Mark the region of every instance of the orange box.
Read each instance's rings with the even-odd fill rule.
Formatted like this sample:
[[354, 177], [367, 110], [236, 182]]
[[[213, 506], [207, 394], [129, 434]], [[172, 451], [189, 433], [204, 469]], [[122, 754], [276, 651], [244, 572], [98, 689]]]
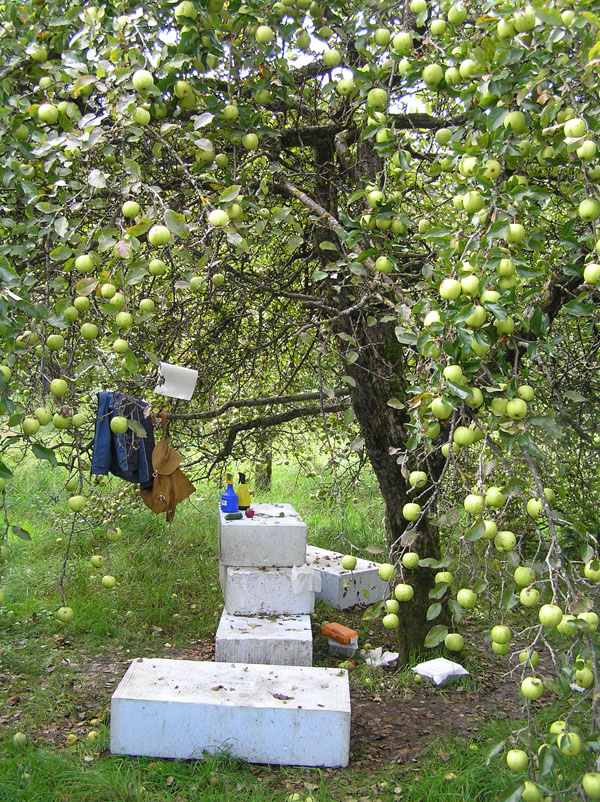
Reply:
[[357, 632], [336, 622], [332, 622], [322, 626], [322, 634], [329, 639], [342, 644], [349, 644], [359, 636]]

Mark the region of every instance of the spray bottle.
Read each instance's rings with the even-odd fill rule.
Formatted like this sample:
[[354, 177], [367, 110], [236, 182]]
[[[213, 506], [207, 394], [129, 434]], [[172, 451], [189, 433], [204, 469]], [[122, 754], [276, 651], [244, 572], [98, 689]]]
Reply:
[[226, 473], [226, 489], [221, 498], [220, 508], [223, 513], [234, 513], [238, 512], [238, 497], [233, 488], [233, 475], [230, 473]]
[[245, 474], [240, 472], [239, 475], [239, 484], [237, 489], [237, 493], [239, 505], [239, 510], [245, 510], [249, 509], [251, 503], [250, 496], [246, 482], [246, 478]]

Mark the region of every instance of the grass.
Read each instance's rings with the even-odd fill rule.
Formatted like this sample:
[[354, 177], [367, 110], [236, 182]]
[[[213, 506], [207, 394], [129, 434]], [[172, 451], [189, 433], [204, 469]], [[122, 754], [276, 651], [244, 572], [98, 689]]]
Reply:
[[[218, 582], [217, 503], [221, 490], [216, 484], [201, 486], [193, 498], [179, 507], [172, 527], [144, 508], [132, 510], [130, 491], [115, 481], [106, 482], [108, 505], [113, 505], [124, 536], [118, 543], [107, 544], [105, 513], [89, 512], [86, 526], [72, 537], [65, 583], [66, 602], [75, 610], [75, 619], [65, 627], [54, 616], [62, 601], [57, 583], [72, 519], [60, 490], [66, 478], [41, 463], [20, 470], [7, 491], [8, 519], [31, 532], [31, 542], [11, 536], [1, 584], [8, 597], [0, 612], [0, 802], [224, 802], [233, 798], [261, 802], [276, 802], [296, 791], [319, 802], [362, 800], [421, 802], [428, 800], [496, 800], [513, 780], [500, 755], [487, 767], [483, 756], [487, 742], [505, 739], [517, 722], [490, 722], [471, 740], [433, 740], [416, 762], [396, 763], [394, 753], [380, 765], [363, 766], [359, 760], [340, 771], [283, 767], [250, 766], [223, 756], [192, 762], [130, 758], [109, 755], [109, 700], [115, 678], [125, 671], [127, 659], [212, 644], [222, 607]], [[384, 546], [383, 511], [374, 483], [368, 477], [357, 487], [344, 515], [345, 540], [341, 533], [341, 512], [330, 495], [316, 491], [318, 486], [292, 465], [276, 469], [272, 491], [259, 500], [291, 502], [307, 521], [310, 543], [349, 552], [351, 543], [363, 557]], [[385, 700], [416, 686], [410, 669], [378, 674], [360, 662], [350, 681]], [[363, 622], [356, 613], [336, 613], [336, 619], [359, 628], [360, 642], [382, 643], [378, 622]], [[466, 657], [473, 675], [465, 684], [466, 691], [481, 691], [481, 671], [474, 654]], [[315, 665], [331, 664], [324, 638], [315, 637]], [[581, 776], [581, 761], [575, 759], [563, 769], [564, 781]], [[118, 578], [116, 589], [108, 592], [99, 581], [106, 570]], [[556, 707], [538, 714], [543, 728], [562, 712]], [[30, 738], [26, 747], [14, 747], [11, 736], [19, 730]], [[107, 560], [100, 570], [91, 567], [89, 556], [100, 553]], [[331, 616], [331, 608], [318, 603], [316, 616], [320, 622]], [[67, 744], [67, 735], [77, 735], [74, 745]], [[87, 736], [91, 730], [98, 734], [93, 742]]]

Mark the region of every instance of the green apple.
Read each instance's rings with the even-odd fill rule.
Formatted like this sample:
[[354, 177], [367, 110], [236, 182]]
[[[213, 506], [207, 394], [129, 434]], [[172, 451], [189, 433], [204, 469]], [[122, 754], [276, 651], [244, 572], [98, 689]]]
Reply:
[[238, 119], [239, 113], [239, 109], [237, 104], [231, 103], [226, 105], [223, 109], [222, 113], [224, 118], [228, 121], [234, 121]]
[[523, 420], [527, 414], [527, 403], [520, 398], [514, 398], [509, 400], [506, 407], [506, 415], [513, 420]]
[[116, 584], [116, 578], [111, 575], [106, 575], [102, 577], [101, 582], [104, 587], [108, 589], [114, 588]]
[[452, 300], [457, 299], [460, 295], [462, 290], [460, 282], [456, 279], [450, 278], [446, 278], [441, 281], [439, 289], [439, 293], [442, 298], [448, 300]]
[[559, 633], [568, 636], [573, 636], [578, 632], [578, 628], [576, 624], [576, 619], [574, 615], [568, 614], [564, 614], [561, 620], [556, 628]]
[[414, 592], [413, 587], [407, 584], [400, 583], [395, 586], [394, 591], [395, 598], [400, 602], [409, 601], [413, 598]]
[[433, 399], [430, 404], [429, 407], [433, 415], [437, 418], [443, 420], [447, 419], [452, 413], [452, 408], [447, 404], [442, 400], [444, 399], [438, 397]]
[[586, 562], [584, 566], [584, 576], [589, 579], [595, 582], [600, 582], [600, 560], [595, 558]]
[[537, 700], [542, 696], [544, 689], [542, 680], [536, 677], [527, 677], [522, 680], [520, 688], [523, 695], [526, 698], [530, 700]]
[[227, 167], [229, 160], [229, 156], [225, 153], [220, 153], [216, 155], [214, 160], [218, 167], [223, 168]]
[[430, 26], [430, 31], [433, 36], [443, 36], [447, 28], [447, 24], [445, 20], [441, 18], [436, 18], [431, 21]]
[[463, 636], [458, 633], [448, 633], [444, 640], [444, 645], [449, 651], [456, 652], [462, 651], [464, 647], [464, 640]]
[[[497, 332], [499, 336], [505, 335], [509, 335], [513, 333], [515, 325], [515, 323], [512, 317], [508, 317], [504, 320], [495, 319], [494, 324]], [[508, 400], [507, 403], [508, 406]]]
[[596, 155], [597, 149], [596, 145], [594, 141], [589, 139], [583, 141], [576, 151], [578, 158], [584, 161], [590, 161], [594, 159]]
[[132, 82], [135, 89], [139, 91], [145, 91], [151, 89], [154, 85], [154, 81], [152, 73], [150, 71], [143, 69], [137, 69], [132, 76]]
[[481, 515], [484, 509], [484, 499], [482, 495], [473, 493], [467, 495], [464, 499], [463, 506], [466, 511], [472, 515]]
[[74, 264], [77, 271], [83, 273], [87, 273], [92, 271], [94, 267], [94, 261], [92, 255], [85, 253], [87, 254], [82, 254], [77, 257]]
[[451, 586], [453, 582], [453, 573], [446, 571], [440, 571], [435, 574], [434, 579], [434, 584], [446, 584], [449, 586]]
[[513, 15], [513, 23], [516, 31], [519, 33], [527, 32], [533, 30], [536, 24], [536, 13], [534, 8], [530, 5]]
[[583, 276], [586, 283], [593, 285], [597, 285], [600, 280], [600, 264], [596, 263], [588, 263], [584, 269]]
[[72, 417], [72, 424], [74, 428], [79, 428], [85, 424], [86, 420], [86, 416], [82, 413], [75, 413]]
[[378, 574], [382, 581], [387, 582], [395, 575], [396, 570], [394, 565], [388, 563], [384, 563], [379, 566], [378, 570]]
[[153, 300], [149, 298], [142, 298], [139, 303], [139, 308], [141, 312], [145, 313], [149, 312], [153, 312], [155, 308], [155, 304]]
[[411, 471], [409, 475], [408, 481], [410, 486], [416, 488], [420, 488], [425, 486], [427, 482], [427, 474], [423, 471]]
[[408, 54], [412, 50], [413, 42], [411, 33], [407, 31], [401, 31], [392, 37], [392, 47], [397, 53], [404, 54]]
[[439, 128], [435, 135], [436, 142], [441, 146], [445, 146], [450, 142], [453, 133], [451, 129], [447, 128]]
[[575, 756], [579, 754], [581, 750], [581, 737], [576, 733], [571, 731], [559, 733], [556, 742], [559, 749], [567, 756]]
[[223, 285], [225, 278], [223, 274], [221, 273], [214, 273], [211, 279], [212, 283], [215, 287], [219, 287]]
[[337, 49], [331, 48], [324, 51], [322, 58], [326, 66], [331, 69], [339, 65], [341, 61], [341, 55]]
[[125, 311], [121, 311], [116, 315], [115, 320], [117, 326], [121, 329], [128, 330], [133, 324], [133, 317], [131, 313]]
[[163, 275], [167, 272], [167, 267], [166, 263], [162, 260], [158, 259], [152, 259], [149, 263], [148, 268], [150, 275]]
[[86, 296], [77, 296], [73, 301], [73, 306], [80, 312], [84, 312], [89, 310], [91, 304], [89, 298]]
[[122, 206], [122, 212], [124, 217], [129, 218], [134, 218], [140, 215], [141, 211], [141, 207], [137, 202], [133, 201], [125, 201]]
[[122, 535], [122, 530], [118, 527], [113, 528], [109, 528], [106, 533], [107, 539], [111, 542], [116, 542], [120, 540]]
[[416, 568], [419, 563], [419, 555], [415, 552], [406, 552], [402, 557], [402, 563], [404, 567], [410, 570]]
[[465, 399], [465, 404], [469, 407], [473, 409], [478, 409], [483, 403], [483, 395], [480, 389], [476, 387], [470, 389], [470, 396]]
[[566, 121], [563, 129], [565, 137], [574, 139], [583, 137], [587, 131], [587, 124], [585, 119], [575, 117]]
[[440, 431], [440, 425], [438, 422], [434, 422], [427, 425], [426, 429], [424, 431], [424, 435], [429, 439], [435, 439], [439, 435]]
[[500, 552], [504, 552], [505, 553], [513, 550], [516, 545], [516, 538], [513, 532], [509, 530], [502, 530], [495, 536], [494, 541], [495, 548]]
[[[27, 744], [28, 740], [27, 735], [21, 732], [15, 732], [12, 738], [13, 743], [15, 747], [21, 748]], [[30, 775], [25, 775], [28, 776]]]
[[542, 512], [543, 506], [541, 499], [537, 498], [533, 498], [528, 500], [526, 507], [528, 515], [533, 519], [536, 520], [539, 518]]
[[84, 496], [80, 495], [74, 495], [69, 498], [67, 503], [72, 512], [81, 512], [85, 508], [86, 504], [86, 500]]
[[86, 322], [81, 327], [81, 334], [83, 338], [88, 340], [95, 339], [98, 335], [98, 328], [94, 323]]
[[443, 376], [450, 381], [456, 383], [460, 383], [463, 379], [463, 372], [461, 366], [456, 364], [449, 364], [444, 367], [443, 372]]
[[354, 91], [355, 87], [355, 83], [353, 79], [348, 77], [349, 78], [343, 78], [338, 81], [336, 85], [336, 89], [337, 93], [343, 97], [347, 97]]
[[142, 106], [137, 106], [134, 110], [131, 117], [133, 123], [137, 125], [143, 126], [147, 125], [150, 121], [151, 117], [150, 113], [147, 109]]
[[90, 558], [90, 563], [93, 567], [98, 568], [103, 564], [104, 560], [103, 556], [98, 554], [94, 555]]
[[171, 240], [171, 233], [167, 227], [162, 225], [156, 225], [151, 227], [147, 235], [147, 238], [150, 244], [156, 247], [165, 245]]
[[58, 119], [58, 108], [54, 105], [50, 103], [43, 103], [38, 107], [37, 114], [39, 120], [47, 124], [52, 125], [56, 123]]
[[584, 631], [590, 633], [596, 631], [598, 624], [598, 616], [595, 612], [591, 611], [580, 613], [577, 615], [577, 619], [585, 622], [586, 626]]
[[367, 95], [367, 105], [375, 110], [382, 111], [386, 109], [388, 101], [388, 95], [385, 89], [376, 87], [370, 90]]
[[259, 141], [258, 136], [254, 133], [250, 132], [245, 135], [242, 139], [242, 144], [245, 149], [249, 151], [255, 150], [258, 146]]
[[58, 351], [63, 348], [64, 344], [64, 337], [59, 334], [52, 334], [47, 337], [46, 342], [46, 347], [50, 350], [54, 351]]
[[405, 519], [409, 521], [415, 521], [419, 519], [421, 512], [421, 508], [419, 504], [410, 502], [405, 504], [402, 509], [402, 514]]
[[341, 564], [342, 568], [345, 570], [353, 571], [356, 566], [357, 562], [357, 558], [353, 555], [345, 555], [342, 557]]
[[29, 436], [33, 435], [37, 433], [40, 427], [40, 421], [35, 417], [26, 417], [22, 422], [22, 429], [24, 433]]
[[531, 584], [534, 580], [530, 566], [518, 566], [515, 570], [513, 575], [516, 583], [520, 587], [526, 587]]
[[538, 666], [539, 662], [539, 657], [538, 653], [534, 650], [524, 650], [519, 653], [519, 663], [522, 664], [528, 663], [534, 668]]
[[591, 198], [587, 198], [579, 204], [578, 213], [581, 219], [586, 222], [594, 222], [600, 215], [600, 203], [596, 200]]
[[467, 9], [463, 6], [459, 4], [455, 4], [450, 7], [447, 16], [449, 22], [454, 25], [459, 25], [463, 23], [466, 18], [467, 14]]
[[396, 614], [400, 611], [400, 606], [397, 600], [393, 599], [389, 599], [385, 601], [385, 607], [386, 613], [391, 613]]
[[504, 625], [495, 625], [491, 630], [491, 636], [492, 640], [500, 644], [506, 644], [510, 642], [511, 636], [511, 632], [509, 627]]
[[594, 684], [594, 674], [592, 670], [588, 667], [584, 667], [583, 669], [579, 669], [575, 671], [575, 680], [578, 685], [583, 688], [590, 689]]
[[436, 310], [430, 310], [426, 315], [423, 321], [423, 325], [427, 328], [437, 323], [441, 323], [440, 313]]
[[582, 786], [586, 794], [592, 799], [600, 799], [600, 773], [596, 772], [587, 772], [582, 779]]
[[537, 606], [539, 603], [540, 597], [540, 593], [536, 588], [532, 587], [525, 587], [520, 591], [519, 598], [522, 605], [529, 608]]
[[506, 762], [511, 771], [516, 772], [523, 772], [527, 769], [529, 761], [527, 753], [523, 750], [517, 749], [510, 749], [506, 756]]
[[544, 796], [542, 789], [534, 782], [530, 780], [525, 780], [520, 798], [525, 802], [541, 802]]
[[493, 650], [495, 654], [502, 656], [507, 654], [510, 648], [509, 643], [499, 643], [493, 640], [491, 644]]
[[123, 434], [127, 431], [128, 427], [128, 419], [123, 416], [114, 416], [110, 422], [110, 427], [112, 432], [118, 434]]
[[489, 540], [494, 539], [498, 531], [497, 529], [497, 525], [494, 521], [490, 520], [484, 520], [484, 531], [483, 538]]
[[[37, 419], [42, 426], [49, 424], [52, 419], [52, 414], [49, 410], [44, 407], [39, 407], [34, 410], [34, 414]], [[52, 381], [58, 381], [54, 380]], [[59, 381], [63, 380], [58, 380]]]
[[71, 424], [71, 420], [69, 416], [64, 416], [58, 413], [55, 413], [52, 418], [53, 426], [57, 429], [65, 430], [69, 428]]
[[69, 322], [74, 322], [79, 316], [79, 312], [75, 306], [69, 306], [64, 309], [63, 313], [63, 317]]
[[113, 343], [113, 350], [118, 354], [122, 354], [126, 353], [129, 348], [129, 344], [126, 340], [121, 338], [117, 338]]
[[100, 290], [100, 294], [103, 299], [109, 300], [115, 295], [116, 291], [116, 287], [111, 283], [104, 283]]
[[374, 266], [375, 270], [381, 273], [388, 274], [392, 272], [394, 266], [392, 261], [385, 255], [380, 255], [376, 260]]
[[384, 628], [392, 630], [393, 629], [397, 629], [399, 626], [399, 620], [398, 616], [394, 613], [389, 613], [382, 617], [382, 624]]
[[444, 73], [441, 66], [436, 63], [432, 63], [425, 66], [422, 71], [421, 76], [423, 80], [429, 88], [434, 88], [438, 86], [444, 77]]
[[[461, 278], [460, 281], [462, 293], [469, 296], [475, 296], [479, 295], [479, 287], [480, 277], [476, 274], [470, 274]], [[482, 310], [485, 317], [485, 310]]]
[[555, 627], [559, 624], [563, 617], [563, 610], [557, 605], [549, 603], [542, 605], [538, 614], [540, 622], [545, 626], [550, 628]]
[[192, 0], [182, 0], [174, 9], [173, 13], [177, 22], [181, 24], [185, 24], [187, 18], [195, 20], [197, 16], [197, 11]]
[[459, 426], [454, 430], [453, 440], [457, 445], [461, 447], [465, 447], [470, 445], [474, 442], [475, 436], [474, 432], [468, 427], [463, 426]]
[[446, 69], [444, 76], [445, 83], [449, 86], [455, 86], [461, 82], [461, 76], [458, 68], [453, 66]]
[[377, 28], [373, 36], [374, 42], [378, 45], [382, 47], [386, 47], [390, 41], [391, 37], [390, 31], [386, 28]]
[[259, 25], [256, 30], [255, 35], [255, 39], [258, 44], [263, 45], [269, 44], [273, 40], [274, 36], [274, 32], [269, 26], [265, 25]]
[[497, 508], [504, 506], [506, 502], [506, 497], [502, 491], [499, 487], [492, 486], [488, 490], [485, 495], [485, 504], [490, 507]]
[[511, 244], [521, 244], [525, 239], [526, 233], [524, 228], [522, 224], [516, 223], [510, 223], [508, 227], [506, 235], [506, 241]]
[[477, 602], [477, 594], [470, 589], [466, 588], [462, 588], [457, 592], [456, 599], [460, 606], [465, 609], [472, 609], [476, 606]]

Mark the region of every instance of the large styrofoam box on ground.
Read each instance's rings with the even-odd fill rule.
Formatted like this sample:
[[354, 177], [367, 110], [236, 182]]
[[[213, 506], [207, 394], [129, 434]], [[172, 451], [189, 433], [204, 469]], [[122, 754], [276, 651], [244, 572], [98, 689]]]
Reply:
[[310, 616], [306, 615], [270, 617], [252, 617], [232, 616], [224, 611], [216, 634], [215, 653], [215, 660], [223, 662], [235, 662], [306, 666], [312, 666], [312, 634]]
[[133, 661], [112, 697], [110, 747], [113, 753], [163, 758], [202, 759], [204, 754], [226, 753], [250, 763], [336, 767], [348, 765], [351, 709], [347, 672], [338, 669], [203, 662], [198, 661], [140, 658]]
[[313, 613], [315, 595], [313, 591], [294, 592], [292, 581], [292, 568], [262, 568], [221, 566], [221, 578], [226, 612], [231, 615], [238, 616], [267, 615], [297, 615]]
[[388, 584], [378, 576], [379, 563], [358, 558], [355, 569], [351, 571], [342, 568], [341, 562], [343, 554], [307, 545], [306, 555], [306, 561], [314, 570], [318, 570], [321, 575], [321, 591], [317, 592], [316, 598], [321, 600], [340, 610], [357, 605], [368, 605], [380, 601], [385, 598], [388, 592]]
[[254, 512], [254, 518], [244, 517], [240, 520], [226, 521], [223, 512], [219, 513], [219, 550], [221, 563], [226, 566], [289, 567], [305, 563], [306, 535], [306, 525], [291, 505], [286, 503], [276, 504], [259, 503], [251, 505]]

